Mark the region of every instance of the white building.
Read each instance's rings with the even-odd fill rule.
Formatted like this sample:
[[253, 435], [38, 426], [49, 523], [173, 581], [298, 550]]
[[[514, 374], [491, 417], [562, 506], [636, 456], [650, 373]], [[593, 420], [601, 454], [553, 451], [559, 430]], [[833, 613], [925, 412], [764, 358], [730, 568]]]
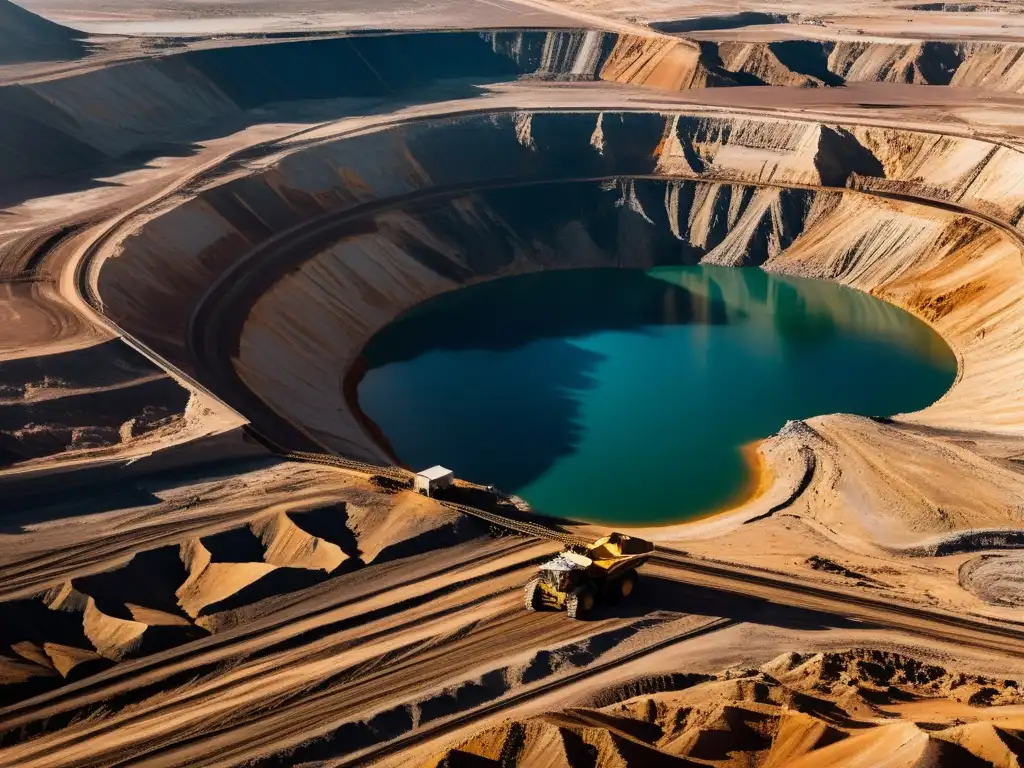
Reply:
[[435, 490], [446, 488], [454, 484], [454, 473], [450, 470], [438, 465], [417, 473], [414, 479], [414, 490], [430, 497]]

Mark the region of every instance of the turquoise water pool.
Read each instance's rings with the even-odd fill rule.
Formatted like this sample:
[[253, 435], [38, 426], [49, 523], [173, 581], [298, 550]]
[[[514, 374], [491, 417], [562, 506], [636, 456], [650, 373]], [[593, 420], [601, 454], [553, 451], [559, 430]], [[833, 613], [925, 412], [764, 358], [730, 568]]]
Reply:
[[377, 334], [364, 349], [366, 372], [357, 389], [359, 407], [382, 430], [398, 460], [415, 469], [442, 463], [459, 476], [521, 495], [544, 514], [619, 525], [659, 524], [682, 521], [726, 507], [750, 492], [752, 469], [741, 448], [775, 432], [788, 420], [836, 412], [883, 416], [920, 409], [938, 399], [952, 384], [957, 369], [953, 353], [929, 326], [890, 304], [833, 283], [772, 275], [761, 270], [696, 266], [659, 268], [651, 271], [605, 269], [558, 271], [501, 279], [441, 295], [413, 309]]

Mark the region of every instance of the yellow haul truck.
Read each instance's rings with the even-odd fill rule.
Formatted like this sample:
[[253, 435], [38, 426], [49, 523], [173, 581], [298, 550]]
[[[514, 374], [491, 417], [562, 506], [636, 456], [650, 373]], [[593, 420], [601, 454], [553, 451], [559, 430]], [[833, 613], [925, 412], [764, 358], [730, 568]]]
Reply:
[[599, 600], [616, 600], [629, 597], [635, 589], [638, 579], [637, 568], [649, 559], [655, 547], [650, 542], [618, 533], [613, 533], [586, 547], [572, 547], [540, 566], [538, 574], [525, 587], [524, 601], [527, 609], [533, 611], [544, 609], [565, 610], [571, 618], [581, 618], [591, 611]]

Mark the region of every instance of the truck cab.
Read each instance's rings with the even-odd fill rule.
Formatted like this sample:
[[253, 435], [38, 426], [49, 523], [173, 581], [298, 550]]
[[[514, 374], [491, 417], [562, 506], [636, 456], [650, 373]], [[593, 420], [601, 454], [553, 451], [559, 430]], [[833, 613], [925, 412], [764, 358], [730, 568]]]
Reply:
[[638, 580], [637, 568], [648, 559], [653, 551], [653, 545], [646, 541], [615, 533], [601, 539], [587, 547], [567, 549], [538, 568], [538, 573], [526, 586], [524, 597], [525, 607], [532, 611], [547, 609], [567, 612], [571, 618], [580, 618], [591, 611], [599, 599], [617, 600], [630, 597]]

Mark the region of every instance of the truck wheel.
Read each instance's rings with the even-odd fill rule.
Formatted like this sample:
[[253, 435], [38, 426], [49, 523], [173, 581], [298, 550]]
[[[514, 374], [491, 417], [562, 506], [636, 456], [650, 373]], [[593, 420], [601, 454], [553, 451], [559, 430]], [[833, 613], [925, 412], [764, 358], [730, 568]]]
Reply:
[[619, 582], [617, 592], [619, 597], [623, 599], [629, 598], [635, 590], [638, 580], [638, 574], [634, 569], [623, 575]]
[[533, 577], [527, 584], [524, 590], [524, 598], [525, 608], [530, 611], [537, 611], [537, 593], [540, 580], [540, 577]]
[[584, 589], [574, 593], [570, 594], [566, 602], [567, 613], [571, 619], [582, 618], [592, 610], [596, 602], [596, 597], [592, 591]]

